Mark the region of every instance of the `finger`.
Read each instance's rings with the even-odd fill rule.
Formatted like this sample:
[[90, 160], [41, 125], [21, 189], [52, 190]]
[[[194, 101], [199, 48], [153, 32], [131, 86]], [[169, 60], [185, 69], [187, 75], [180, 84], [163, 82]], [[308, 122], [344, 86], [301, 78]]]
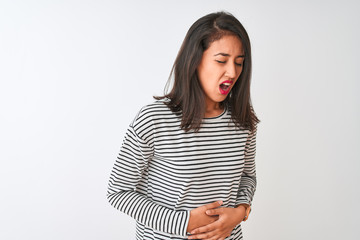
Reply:
[[217, 233], [216, 235], [210, 238], [204, 239], [201, 240], [224, 240], [224, 238], [220, 237], [220, 239]]
[[218, 235], [216, 235], [212, 237], [207, 239], [201, 239], [204, 240], [223, 240], [226, 238], [220, 237], [220, 239]]
[[208, 209], [206, 212], [206, 214], [210, 216], [215, 215], [220, 215], [223, 211], [223, 209], [222, 208], [219, 208], [215, 209]]
[[203, 239], [201, 240], [208, 239], [218, 239], [218, 236], [216, 234], [217, 231], [215, 230], [213, 231], [202, 233], [191, 235], [187, 238], [190, 239]]
[[217, 229], [218, 221], [216, 221], [214, 222], [209, 224], [195, 229], [190, 232], [190, 234], [196, 234], [209, 232]]
[[219, 240], [220, 238], [216, 235], [210, 238], [202, 239], [203, 240]]
[[205, 207], [205, 209], [211, 209], [216, 208], [222, 205], [223, 203], [220, 199], [219, 201], [215, 201], [215, 202], [204, 205], [203, 207]]
[[251, 211], [251, 207], [249, 207], [246, 212], [246, 214], [248, 217]]

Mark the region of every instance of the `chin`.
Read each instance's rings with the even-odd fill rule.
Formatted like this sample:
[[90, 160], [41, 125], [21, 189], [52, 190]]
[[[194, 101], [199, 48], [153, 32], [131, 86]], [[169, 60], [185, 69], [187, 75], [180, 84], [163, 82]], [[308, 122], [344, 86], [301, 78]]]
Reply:
[[221, 98], [219, 98], [215, 100], [214, 101], [214, 102], [219, 103], [221, 103], [227, 98], [225, 97]]

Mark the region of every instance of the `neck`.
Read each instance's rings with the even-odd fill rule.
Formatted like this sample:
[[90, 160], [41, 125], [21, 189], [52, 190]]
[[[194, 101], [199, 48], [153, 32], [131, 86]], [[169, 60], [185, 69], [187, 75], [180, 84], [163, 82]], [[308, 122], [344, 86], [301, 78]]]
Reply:
[[224, 109], [222, 105], [221, 107], [221, 104], [217, 102], [210, 102], [209, 104], [208, 100], [206, 104], [205, 116], [206, 118], [215, 117], [219, 115], [223, 112]]

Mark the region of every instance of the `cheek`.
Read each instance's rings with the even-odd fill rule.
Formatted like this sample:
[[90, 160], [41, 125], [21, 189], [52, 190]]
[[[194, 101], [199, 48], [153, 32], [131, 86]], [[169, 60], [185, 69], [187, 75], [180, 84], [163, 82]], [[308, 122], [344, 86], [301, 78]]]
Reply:
[[213, 65], [209, 64], [205, 64], [202, 69], [202, 73], [205, 77], [209, 77], [213, 75], [214, 73], [214, 69], [215, 69]]
[[241, 69], [240, 68], [237, 76], [238, 79], [243, 71], [243, 67], [242, 66]]
[[220, 75], [212, 65], [208, 64], [207, 65], [201, 66], [199, 66], [198, 71], [198, 76], [199, 80], [204, 87], [208, 85], [210, 85], [214, 82], [217, 81], [218, 76]]

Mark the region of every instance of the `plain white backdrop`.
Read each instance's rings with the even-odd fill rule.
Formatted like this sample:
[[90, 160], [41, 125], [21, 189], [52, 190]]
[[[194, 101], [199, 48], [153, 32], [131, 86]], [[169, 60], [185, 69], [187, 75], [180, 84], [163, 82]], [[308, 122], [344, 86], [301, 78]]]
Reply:
[[108, 180], [126, 129], [140, 107], [152, 101], [152, 95], [161, 95], [177, 53], [188, 29], [195, 20], [211, 12], [222, 10], [231, 12], [243, 23], [252, 41], [253, 59], [252, 98], [254, 107], [261, 122], [259, 126], [256, 158], [258, 183], [249, 220], [243, 224], [244, 240], [358, 239], [359, 234], [360, 170], [360, 113], [359, 82], [360, 4], [356, 1], [241, 1], [118, 1], [102, 0], [34, 1], [4, 0], [0, 2], [0, 198], [0, 240], [31, 239], [43, 240], [84, 239], [88, 240], [107, 239], [134, 239], [135, 228], [134, 220], [116, 210], [107, 202], [106, 195]]

